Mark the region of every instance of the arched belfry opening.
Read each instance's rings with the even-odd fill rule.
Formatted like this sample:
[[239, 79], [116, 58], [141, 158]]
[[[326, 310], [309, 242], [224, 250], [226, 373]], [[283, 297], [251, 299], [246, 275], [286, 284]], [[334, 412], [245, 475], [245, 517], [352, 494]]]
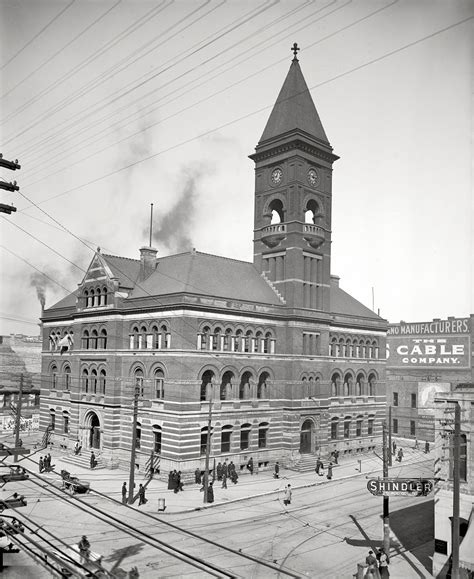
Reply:
[[271, 215], [271, 224], [276, 224], [285, 222], [283, 202], [279, 199], [275, 199], [270, 203], [269, 208], [269, 212]]
[[307, 202], [305, 210], [305, 223], [316, 224], [316, 225], [321, 223], [323, 215], [320, 207], [317, 201], [312, 199]]

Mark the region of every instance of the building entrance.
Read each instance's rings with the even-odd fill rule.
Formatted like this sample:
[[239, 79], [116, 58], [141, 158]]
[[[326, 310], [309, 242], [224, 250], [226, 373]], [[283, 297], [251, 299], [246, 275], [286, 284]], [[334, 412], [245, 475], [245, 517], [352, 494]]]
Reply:
[[100, 424], [100, 420], [95, 412], [90, 412], [86, 418], [86, 424], [89, 428], [88, 441], [88, 447], [94, 449], [100, 449], [101, 441]]
[[313, 422], [310, 420], [305, 420], [301, 428], [300, 437], [300, 453], [302, 454], [307, 453], [311, 453], [312, 449], [311, 444], [313, 429]]

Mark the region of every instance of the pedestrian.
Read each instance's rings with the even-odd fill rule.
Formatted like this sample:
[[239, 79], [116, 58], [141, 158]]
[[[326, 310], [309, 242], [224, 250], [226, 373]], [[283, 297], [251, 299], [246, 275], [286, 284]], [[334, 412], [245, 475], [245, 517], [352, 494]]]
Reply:
[[[194, 474], [195, 474], [195, 483], [197, 484], [201, 484], [201, 471], [199, 467], [197, 467]], [[169, 484], [168, 487], [169, 488], [170, 488]]]
[[146, 503], [147, 501], [145, 497], [145, 488], [140, 482], [138, 492], [139, 499], [139, 503], [138, 506], [142, 506], [141, 505]]
[[221, 488], [223, 488], [227, 489], [227, 474], [223, 469], [222, 476], [222, 483]]
[[41, 457], [40, 456], [38, 465], [39, 469], [39, 473], [42, 473], [44, 469], [44, 464], [43, 457]]
[[430, 451], [430, 445], [428, 441], [426, 441], [425, 444], [425, 454], [428, 454]]
[[319, 457], [318, 457], [316, 461], [315, 471], [318, 476], [322, 476], [321, 470], [322, 464], [322, 462]]
[[248, 462], [247, 465], [247, 469], [249, 470], [251, 475], [253, 475], [254, 466], [253, 462], [253, 458], [251, 457]]
[[95, 468], [96, 464], [97, 464], [95, 455], [93, 451], [91, 452], [90, 461], [90, 467], [91, 469]]
[[328, 466], [327, 473], [327, 479], [329, 480], [333, 479], [332, 478], [333, 465], [331, 461]]
[[176, 486], [175, 493], [180, 492], [178, 491], [183, 491], [183, 487], [182, 476], [181, 471], [178, 471], [176, 475]]
[[403, 458], [403, 451], [401, 447], [400, 447], [398, 451], [397, 459], [400, 464]]
[[208, 486], [207, 493], [207, 502], [209, 503], [213, 503], [214, 501], [214, 497], [213, 484], [211, 481]]
[[367, 566], [368, 566], [367, 570], [365, 574], [365, 577], [373, 577], [378, 579], [379, 577], [377, 561], [377, 559], [374, 555], [373, 551], [369, 550], [368, 554], [365, 561]]
[[127, 489], [126, 482], [124, 482], [122, 486], [121, 493], [122, 491], [122, 503], [125, 504], [127, 503]]
[[45, 473], [48, 469], [48, 455], [45, 455], [43, 460], [44, 468]]
[[219, 462], [216, 468], [217, 478], [218, 481], [221, 481], [222, 479], [222, 466], [221, 462]]
[[389, 558], [385, 551], [384, 547], [381, 547], [377, 555], [380, 577], [383, 578], [389, 577], [390, 575], [388, 567], [389, 563], [390, 563]]
[[87, 536], [83, 535], [80, 542], [78, 544], [80, 555], [84, 560], [88, 560], [90, 555], [90, 543], [87, 538]]
[[392, 454], [395, 455], [396, 453], [397, 446], [395, 441], [393, 441], [392, 446]]
[[284, 491], [284, 495], [283, 500], [284, 505], [287, 506], [291, 504], [292, 494], [291, 486], [292, 485], [288, 484]]
[[274, 468], [274, 473], [273, 477], [276, 479], [279, 479], [279, 472], [280, 468], [279, 466], [279, 462], [277, 461]]
[[225, 460], [223, 466], [222, 471], [224, 475], [224, 472], [227, 478], [229, 476], [227, 460]]
[[415, 439], [415, 444], [414, 449], [416, 449], [416, 451], [419, 447], [418, 439], [416, 437]]
[[334, 460], [335, 464], [338, 464], [339, 451], [337, 449], [333, 452]]

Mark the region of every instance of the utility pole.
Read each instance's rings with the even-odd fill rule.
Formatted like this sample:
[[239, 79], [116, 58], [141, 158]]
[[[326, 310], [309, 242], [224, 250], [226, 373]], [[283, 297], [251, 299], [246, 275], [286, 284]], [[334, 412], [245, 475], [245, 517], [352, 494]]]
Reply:
[[[384, 495], [383, 498], [383, 545], [388, 556], [390, 547], [390, 534], [389, 511], [389, 497]], [[385, 481], [388, 477], [388, 456], [391, 451], [391, 449], [387, 447], [387, 426], [385, 420], [383, 423], [383, 477]]]
[[459, 403], [455, 401], [454, 416], [454, 429], [453, 452], [453, 506], [452, 529], [452, 568], [451, 575], [452, 579], [459, 579], [459, 548], [460, 544], [459, 531], [460, 490], [460, 429], [461, 411]]
[[203, 482], [204, 491], [203, 502], [208, 503], [209, 474], [210, 447], [211, 437], [211, 432], [212, 410], [213, 393], [212, 390], [213, 386], [211, 381], [209, 402], [208, 423], [207, 435], [206, 444], [205, 467], [204, 476], [204, 484]]
[[134, 490], [135, 483], [134, 483], [136, 451], [136, 445], [137, 433], [136, 433], [138, 414], [138, 400], [141, 386], [140, 379], [136, 379], [135, 382], [133, 406], [132, 431], [131, 453], [130, 464], [129, 480], [128, 501], [127, 499], [128, 504], [133, 504]]
[[389, 406], [388, 430], [388, 466], [392, 466], [392, 408], [393, 407]]
[[[21, 167], [18, 163], [17, 159], [14, 161], [9, 161], [3, 158], [3, 156], [0, 152], [0, 167], [6, 168], [10, 170], [20, 169]], [[12, 192], [19, 191], [19, 188], [16, 181], [11, 182], [7, 182], [0, 178], [0, 188]], [[0, 213], [5, 213], [10, 214], [17, 211], [16, 207], [2, 203], [0, 203]]]
[[[16, 417], [15, 424], [15, 451], [21, 446], [20, 445], [20, 433], [21, 417], [21, 413], [23, 390], [23, 373], [21, 373], [20, 378], [19, 391], [18, 396]], [[18, 454], [15, 452], [14, 455], [14, 461], [17, 462], [18, 458]]]

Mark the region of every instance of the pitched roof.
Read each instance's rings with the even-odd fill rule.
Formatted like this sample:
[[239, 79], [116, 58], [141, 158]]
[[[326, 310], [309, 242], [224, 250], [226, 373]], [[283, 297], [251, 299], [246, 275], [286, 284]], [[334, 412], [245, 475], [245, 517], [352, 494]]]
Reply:
[[282, 305], [283, 303], [269, 284], [259, 273], [252, 263], [199, 252], [192, 251], [158, 259], [157, 269], [145, 280], [135, 287], [128, 298], [136, 298], [185, 292], [205, 296], [210, 296], [263, 303], [273, 305]]
[[77, 290], [69, 294], [45, 310], [47, 312], [56, 309], [67, 308], [72, 307], [76, 307], [76, 298], [78, 291]]
[[106, 254], [101, 254], [102, 258], [105, 260], [111, 271], [114, 277], [118, 278], [119, 283], [119, 287], [130, 288], [134, 287], [140, 271], [140, 260]]
[[298, 129], [310, 134], [325, 143], [329, 143], [297, 59], [293, 59], [288, 73], [269, 118], [259, 143]]
[[374, 312], [336, 285], [331, 284], [330, 293], [330, 309], [331, 313], [375, 319], [382, 321], [383, 319]]

